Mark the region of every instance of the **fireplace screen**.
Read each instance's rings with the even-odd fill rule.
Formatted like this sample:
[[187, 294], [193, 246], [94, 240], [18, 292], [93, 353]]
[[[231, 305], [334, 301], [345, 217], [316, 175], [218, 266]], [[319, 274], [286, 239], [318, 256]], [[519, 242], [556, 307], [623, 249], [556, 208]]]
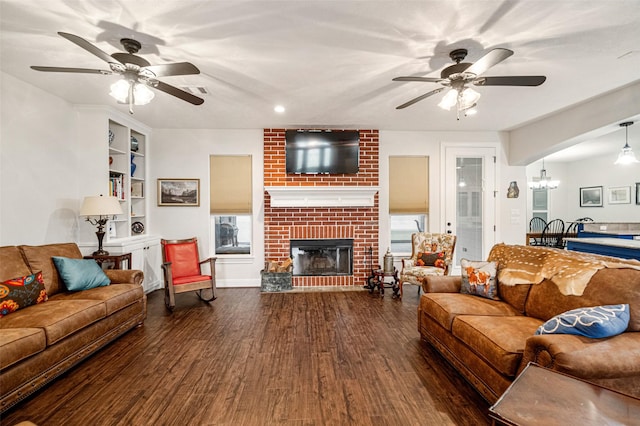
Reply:
[[293, 276], [352, 275], [353, 261], [352, 251], [353, 251], [353, 239], [312, 239], [308, 240], [290, 240], [291, 256], [293, 263]]

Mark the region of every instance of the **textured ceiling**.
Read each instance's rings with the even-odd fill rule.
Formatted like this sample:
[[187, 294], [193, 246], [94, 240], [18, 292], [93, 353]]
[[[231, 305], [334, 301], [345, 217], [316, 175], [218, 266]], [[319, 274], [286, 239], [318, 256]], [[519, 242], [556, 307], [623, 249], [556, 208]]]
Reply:
[[[154, 64], [189, 60], [201, 70], [201, 75], [162, 78], [164, 82], [178, 86], [200, 86], [209, 91], [202, 106], [194, 106], [159, 91], [150, 105], [135, 107], [135, 118], [155, 128], [240, 128], [295, 127], [371, 128], [390, 130], [507, 130], [636, 81], [640, 74], [640, 1], [607, 0], [549, 1], [444, 0], [440, 1], [285, 1], [67, 0], [27, 1], [1, 0], [0, 67], [5, 72], [76, 104], [104, 104], [127, 110], [108, 96], [108, 87], [118, 76], [36, 72], [29, 65], [65, 66], [108, 69], [104, 62], [56, 34], [59, 30], [81, 36], [109, 54], [122, 50], [119, 38], [134, 38], [144, 45], [139, 54]], [[547, 81], [540, 87], [480, 87], [479, 115], [456, 120], [455, 113], [438, 109], [439, 94], [400, 111], [394, 107], [440, 86], [436, 83], [392, 82], [393, 77], [404, 75], [438, 76], [441, 69], [450, 64], [449, 52], [456, 47], [470, 50], [466, 61], [473, 62], [495, 46], [512, 49], [516, 54], [487, 71], [486, 75], [547, 75]], [[281, 115], [272, 110], [279, 103], [287, 110]]]

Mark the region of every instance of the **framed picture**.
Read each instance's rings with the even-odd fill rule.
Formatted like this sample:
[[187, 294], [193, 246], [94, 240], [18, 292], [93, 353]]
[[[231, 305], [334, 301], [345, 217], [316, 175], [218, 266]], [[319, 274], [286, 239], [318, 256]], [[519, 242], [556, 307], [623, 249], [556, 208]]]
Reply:
[[199, 186], [199, 179], [158, 179], [158, 206], [199, 206], [200, 189]]
[[580, 187], [580, 207], [603, 207], [603, 186], [595, 186], [593, 187]]
[[635, 184], [636, 202], [635, 200], [636, 205], [640, 205], [640, 182], [636, 182]]
[[630, 204], [630, 193], [631, 195], [630, 187], [626, 186], [627, 187], [614, 187], [608, 188], [608, 204]]

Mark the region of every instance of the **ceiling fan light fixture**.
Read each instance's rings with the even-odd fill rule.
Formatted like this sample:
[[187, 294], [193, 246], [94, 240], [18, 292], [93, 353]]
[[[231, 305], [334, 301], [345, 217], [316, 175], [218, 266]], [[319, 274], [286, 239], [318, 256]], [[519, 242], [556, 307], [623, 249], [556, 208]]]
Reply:
[[119, 102], [129, 104], [129, 95], [132, 87], [133, 101], [133, 105], [146, 105], [153, 99], [155, 95], [151, 89], [144, 84], [134, 82], [122, 79], [110, 86], [110, 95]]
[[466, 116], [470, 116], [475, 115], [478, 113], [477, 104], [474, 104], [468, 108], [464, 110], [464, 115]]
[[636, 157], [632, 150], [632, 149], [628, 143], [628, 127], [635, 122], [625, 122], [620, 124], [621, 127], [625, 127], [625, 144], [618, 156], [618, 157], [614, 164], [617, 165], [626, 165], [640, 162]]
[[459, 110], [466, 110], [471, 108], [475, 106], [481, 95], [476, 91], [470, 88], [465, 88], [458, 97]]
[[149, 103], [153, 99], [155, 95], [153, 91], [146, 86], [145, 84], [135, 83], [133, 92], [134, 102], [135, 105], [145, 105]]
[[452, 88], [445, 94], [438, 105], [441, 108], [448, 111], [452, 109], [451, 108], [457, 104], [458, 100], [458, 90]]
[[127, 103], [127, 100], [129, 92], [130, 82], [121, 79], [111, 85], [109, 94], [119, 102], [122, 103]]

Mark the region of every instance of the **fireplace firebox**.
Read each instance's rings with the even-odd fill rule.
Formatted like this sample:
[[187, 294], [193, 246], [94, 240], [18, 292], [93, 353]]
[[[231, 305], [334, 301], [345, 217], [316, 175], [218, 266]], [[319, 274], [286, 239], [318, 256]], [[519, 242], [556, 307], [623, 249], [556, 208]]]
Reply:
[[290, 240], [290, 252], [293, 263], [293, 276], [325, 276], [352, 275], [353, 267], [353, 239], [306, 239], [304, 240]]

